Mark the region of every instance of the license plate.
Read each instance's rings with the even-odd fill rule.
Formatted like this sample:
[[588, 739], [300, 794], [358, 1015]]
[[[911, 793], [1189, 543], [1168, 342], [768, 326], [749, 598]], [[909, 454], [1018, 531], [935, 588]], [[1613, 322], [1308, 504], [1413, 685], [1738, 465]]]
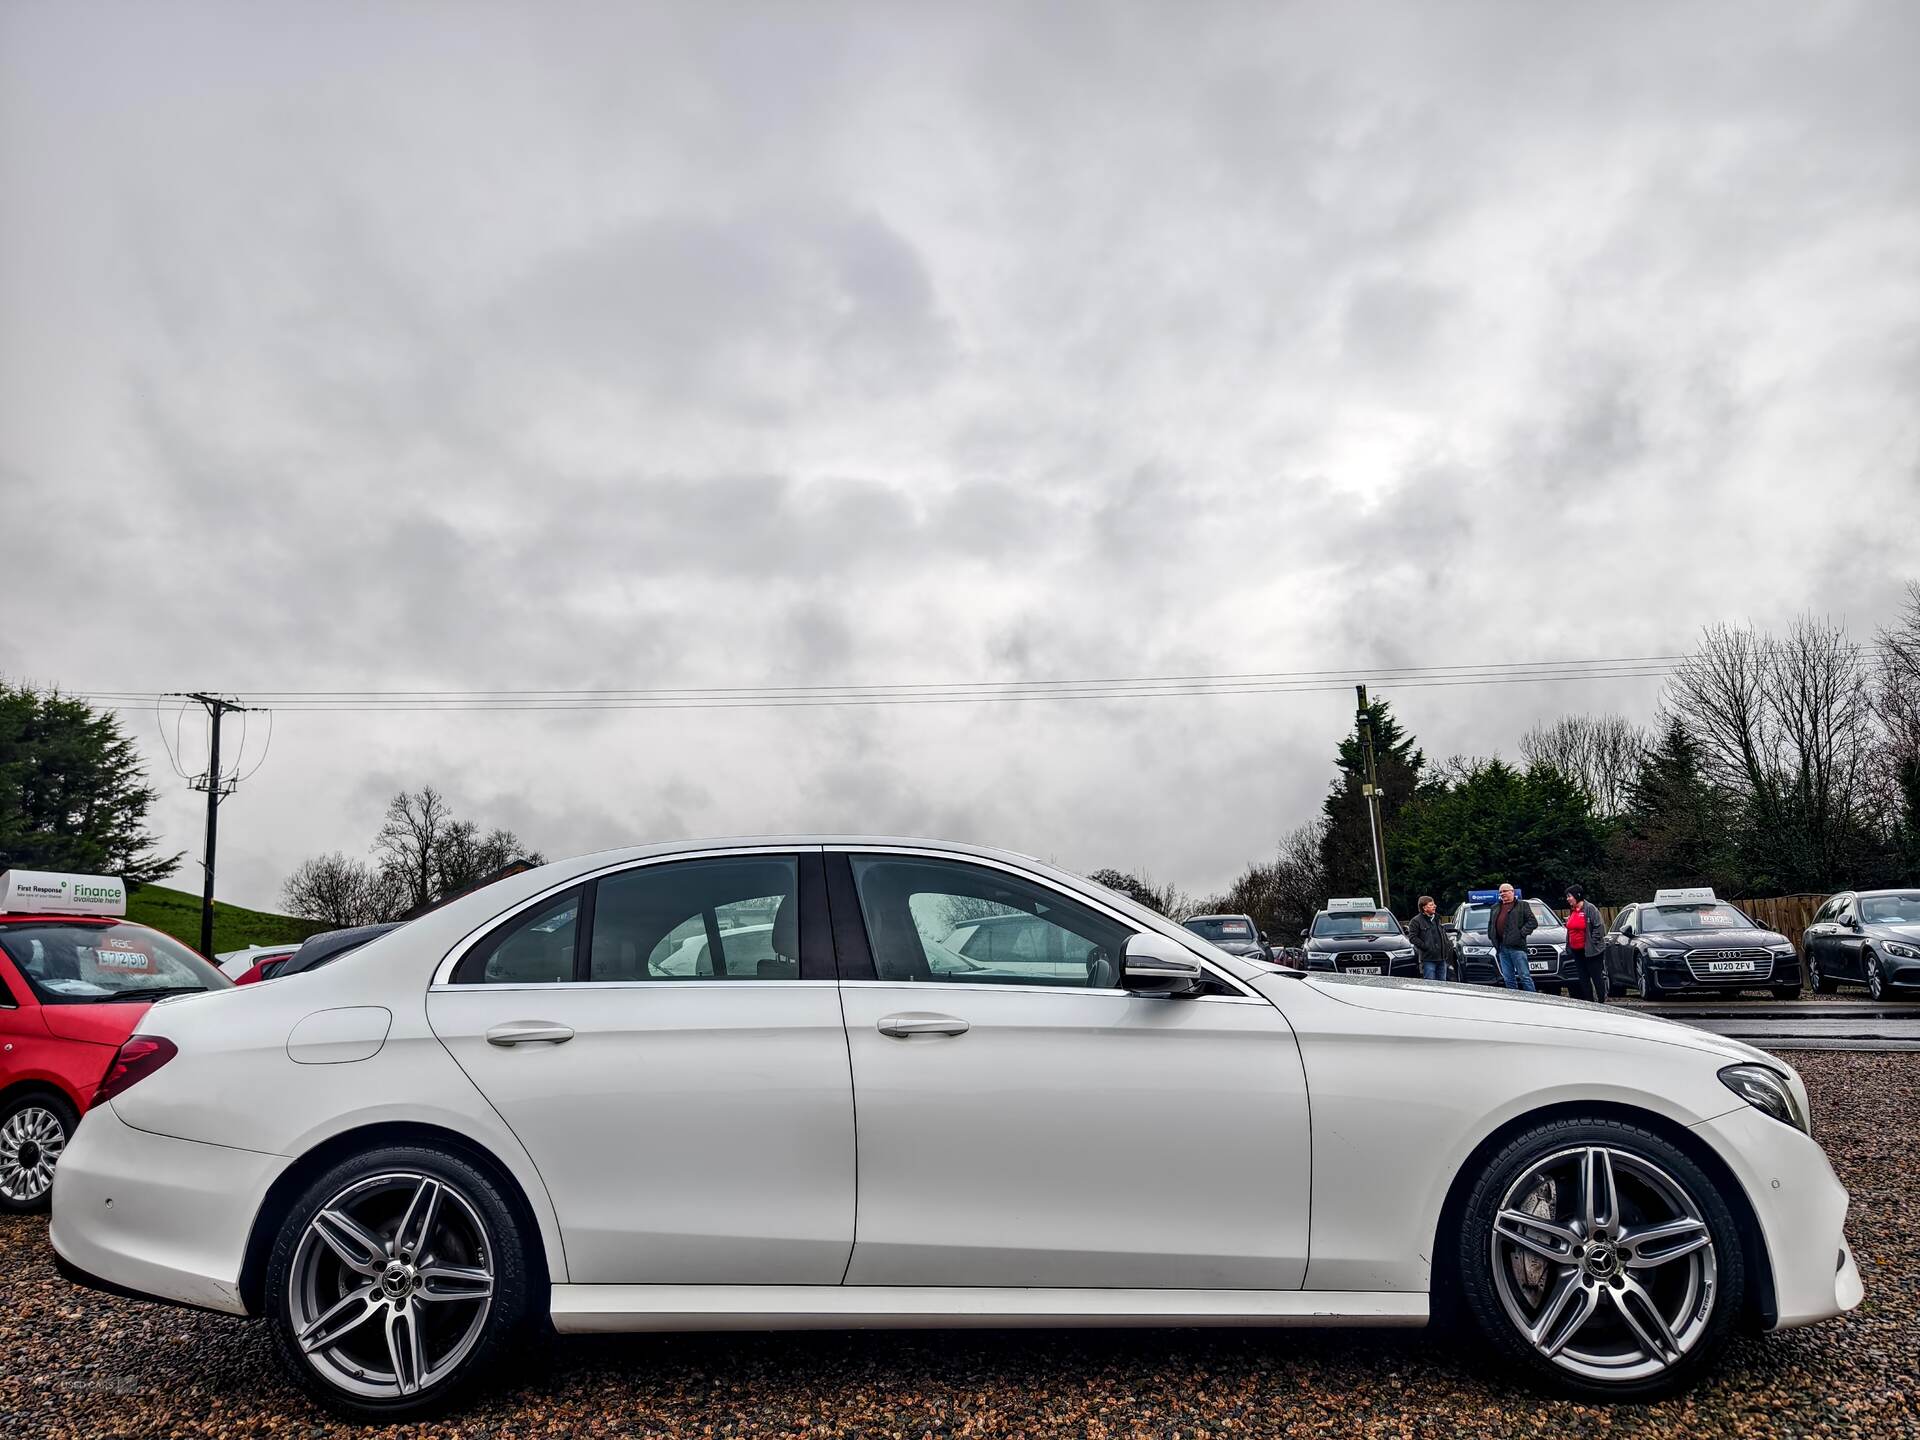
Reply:
[[1381, 966], [1351, 966], [1347, 973], [1367, 975], [1381, 975]]
[[1553, 962], [1545, 960], [1531, 960], [1529, 964], [1530, 973], [1543, 973], [1552, 971], [1554, 967]]
[[1753, 973], [1756, 968], [1755, 962], [1748, 960], [1724, 960], [1708, 962], [1706, 967], [1710, 973], [1721, 974], [1736, 974]]

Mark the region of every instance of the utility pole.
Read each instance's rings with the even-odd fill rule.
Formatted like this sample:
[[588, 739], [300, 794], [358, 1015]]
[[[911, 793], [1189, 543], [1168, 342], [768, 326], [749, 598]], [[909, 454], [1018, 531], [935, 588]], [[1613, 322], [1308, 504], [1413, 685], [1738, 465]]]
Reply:
[[190, 788], [206, 790], [207, 808], [204, 866], [204, 882], [199, 951], [211, 960], [213, 953], [214, 897], [218, 809], [221, 799], [232, 791], [237, 780], [223, 778], [221, 771], [221, 724], [224, 713], [245, 711], [249, 708], [219, 696], [191, 691], [181, 696], [203, 705], [210, 718], [209, 763], [207, 774], [190, 780]]
[[1381, 797], [1376, 775], [1373, 728], [1368, 703], [1366, 685], [1356, 685], [1358, 705], [1357, 716], [1358, 736], [1364, 763], [1363, 794], [1367, 803], [1377, 890], [1375, 903], [1382, 908], [1391, 909], [1387, 882]]

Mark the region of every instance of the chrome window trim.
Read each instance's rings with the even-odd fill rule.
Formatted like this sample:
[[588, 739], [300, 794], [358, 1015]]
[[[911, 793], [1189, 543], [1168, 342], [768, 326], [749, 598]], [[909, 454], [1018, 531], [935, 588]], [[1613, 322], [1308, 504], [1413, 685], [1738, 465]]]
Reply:
[[429, 986], [429, 993], [480, 993], [632, 990], [654, 992], [664, 989], [709, 988], [733, 990], [753, 988], [835, 987], [839, 982], [829, 979], [794, 979], [788, 980], [753, 978], [729, 979], [667, 977], [648, 981], [619, 980], [590, 981], [520, 982], [504, 984], [461, 984], [437, 982]]
[[[1054, 892], [1125, 927], [1131, 933], [1144, 933], [1138, 921], [1093, 896], [1062, 888], [1051, 879], [994, 858], [950, 851], [931, 846], [832, 844], [819, 847], [824, 853], [850, 855], [903, 855], [936, 859], [955, 864], [997, 870]], [[1195, 958], [1210, 978], [1233, 989], [1236, 998], [1245, 998], [1266, 1006], [1272, 1003], [1235, 977], [1217, 969], [1205, 955], [1195, 951]], [[1126, 990], [1095, 991], [1086, 987], [1056, 986], [971, 985], [963, 988], [978, 990], [1017, 990], [1068, 991], [1081, 994], [1104, 993], [1131, 994]], [[961, 982], [867, 981], [845, 981], [850, 985], [920, 985], [962, 988]], [[1169, 925], [1184, 937], [1182, 944], [1197, 938], [1169, 919]]]
[[[494, 914], [456, 942], [431, 975], [428, 990], [501, 990], [527, 988], [549, 991], [564, 986], [576, 988], [625, 984], [656, 985], [662, 981], [631, 982], [589, 981], [554, 982], [527, 986], [452, 985], [451, 974], [470, 949], [497, 926], [569, 889], [606, 876], [685, 861], [755, 855], [797, 856], [822, 853], [823, 847], [817, 844], [788, 845], [768, 844], [693, 850], [635, 860], [630, 858], [574, 874], [506, 910]], [[757, 979], [722, 982], [737, 985], [756, 983], [788, 985], [805, 981], [761, 981]], [[663, 983], [700, 983], [693, 981]]]

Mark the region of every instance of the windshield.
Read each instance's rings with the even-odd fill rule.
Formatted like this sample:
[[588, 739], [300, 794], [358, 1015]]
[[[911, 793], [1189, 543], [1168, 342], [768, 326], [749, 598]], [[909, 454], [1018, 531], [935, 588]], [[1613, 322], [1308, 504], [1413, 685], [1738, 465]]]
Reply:
[[1215, 944], [1248, 944], [1256, 941], [1256, 931], [1248, 918], [1241, 916], [1199, 916], [1182, 922], [1185, 928]]
[[[1463, 931], [1483, 932], [1487, 929], [1493, 907], [1486, 905], [1467, 905], [1458, 927]], [[1554, 927], [1563, 924], [1562, 920], [1540, 899], [1525, 901], [1531, 909], [1538, 925], [1546, 927]]]
[[1698, 904], [1656, 906], [1642, 907], [1639, 919], [1640, 929], [1645, 933], [1706, 930], [1755, 928], [1747, 917], [1732, 906], [1724, 903], [1702, 903]]
[[1398, 923], [1388, 910], [1375, 911], [1321, 912], [1315, 916], [1311, 934], [1316, 938], [1346, 939], [1393, 935], [1401, 933]]
[[1920, 890], [1894, 894], [1860, 897], [1858, 903], [1860, 917], [1864, 923], [1886, 924], [1920, 924]]
[[168, 995], [231, 987], [230, 979], [167, 935], [136, 925], [52, 922], [0, 927], [0, 945], [24, 976], [42, 1005], [142, 1001]]

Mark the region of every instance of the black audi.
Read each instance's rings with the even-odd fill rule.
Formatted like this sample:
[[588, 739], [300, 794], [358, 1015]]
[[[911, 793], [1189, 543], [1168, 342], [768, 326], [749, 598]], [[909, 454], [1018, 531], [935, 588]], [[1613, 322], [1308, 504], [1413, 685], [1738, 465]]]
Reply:
[[1659, 890], [1653, 902], [1627, 906], [1617, 915], [1606, 939], [1607, 971], [1612, 985], [1636, 987], [1643, 998], [1654, 999], [1685, 989], [1733, 990], [1767, 988], [1779, 999], [1798, 998], [1802, 989], [1800, 961], [1792, 943], [1782, 934], [1763, 929], [1733, 905], [1716, 898], [1710, 889]]
[[1920, 890], [1875, 890], [1835, 894], [1823, 904], [1803, 934], [1808, 981], [1817, 993], [1832, 994], [1842, 982], [1863, 984], [1875, 1001], [1920, 993]]
[[1392, 912], [1365, 902], [1336, 900], [1317, 913], [1304, 935], [1305, 968], [1311, 971], [1334, 971], [1350, 974], [1420, 976], [1414, 948]]

